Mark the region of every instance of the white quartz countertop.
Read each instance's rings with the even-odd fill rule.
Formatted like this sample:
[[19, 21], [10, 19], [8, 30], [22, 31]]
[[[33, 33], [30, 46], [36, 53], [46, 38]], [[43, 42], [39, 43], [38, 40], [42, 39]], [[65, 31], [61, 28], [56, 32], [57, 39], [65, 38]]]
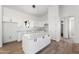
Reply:
[[41, 32], [38, 31], [36, 32], [27, 32], [23, 34], [23, 36], [31, 39], [32, 38], [33, 39], [34, 38], [38, 38], [42, 37], [46, 35], [48, 35], [48, 33], [43, 31], [39, 31]]

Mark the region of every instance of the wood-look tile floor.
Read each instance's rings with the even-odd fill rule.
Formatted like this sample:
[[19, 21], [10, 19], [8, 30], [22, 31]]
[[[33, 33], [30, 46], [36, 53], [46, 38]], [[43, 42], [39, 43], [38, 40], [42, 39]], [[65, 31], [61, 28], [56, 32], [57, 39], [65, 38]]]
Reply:
[[[73, 53], [78, 54], [79, 52], [79, 44], [76, 44], [71, 41], [72, 40], [66, 39], [62, 39], [58, 42], [57, 42], [53, 40], [51, 42], [49, 45], [37, 53], [38, 54], [75, 54]], [[22, 43], [21, 42], [17, 43], [19, 42], [14, 42], [10, 43], [4, 44], [2, 48], [0, 48], [0, 54], [24, 54], [23, 50], [22, 49]]]
[[22, 43], [20, 42], [15, 41], [15, 42], [8, 43], [4, 44], [2, 48], [0, 48], [0, 54], [22, 54], [23, 53], [22, 48]]

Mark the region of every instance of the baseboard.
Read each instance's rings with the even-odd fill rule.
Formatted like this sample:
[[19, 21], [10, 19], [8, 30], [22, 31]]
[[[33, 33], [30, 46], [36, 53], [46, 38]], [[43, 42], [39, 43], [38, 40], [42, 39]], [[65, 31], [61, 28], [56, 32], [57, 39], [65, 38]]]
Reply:
[[17, 42], [17, 40], [14, 41], [3, 43], [3, 45], [15, 42]]

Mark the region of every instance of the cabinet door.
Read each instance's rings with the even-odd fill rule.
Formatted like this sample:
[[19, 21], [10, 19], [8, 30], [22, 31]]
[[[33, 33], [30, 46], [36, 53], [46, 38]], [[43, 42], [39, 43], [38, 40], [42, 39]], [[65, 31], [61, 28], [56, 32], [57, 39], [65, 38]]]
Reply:
[[23, 44], [22, 45], [24, 52], [28, 54], [32, 54], [36, 53], [36, 41], [35, 41], [32, 39], [30, 39], [24, 38], [22, 42]]
[[16, 23], [4, 22], [3, 25], [3, 41], [4, 43], [14, 41], [17, 39], [17, 31], [16, 33], [17, 27], [16, 28], [17, 24]]
[[37, 51], [36, 52], [37, 45], [36, 47], [37, 43], [37, 39], [32, 39], [27, 41], [28, 43], [26, 49], [27, 47], [27, 53], [36, 53]]
[[43, 45], [43, 41], [42, 37], [38, 38], [37, 39], [37, 46], [36, 44], [37, 48], [37, 52], [41, 50], [39, 49], [41, 49]]

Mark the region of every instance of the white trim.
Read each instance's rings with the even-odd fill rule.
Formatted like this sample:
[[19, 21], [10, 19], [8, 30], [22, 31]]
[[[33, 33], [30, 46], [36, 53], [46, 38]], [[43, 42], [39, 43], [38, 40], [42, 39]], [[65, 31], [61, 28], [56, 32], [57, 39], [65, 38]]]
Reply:
[[2, 6], [0, 4], [0, 47], [2, 47]]

